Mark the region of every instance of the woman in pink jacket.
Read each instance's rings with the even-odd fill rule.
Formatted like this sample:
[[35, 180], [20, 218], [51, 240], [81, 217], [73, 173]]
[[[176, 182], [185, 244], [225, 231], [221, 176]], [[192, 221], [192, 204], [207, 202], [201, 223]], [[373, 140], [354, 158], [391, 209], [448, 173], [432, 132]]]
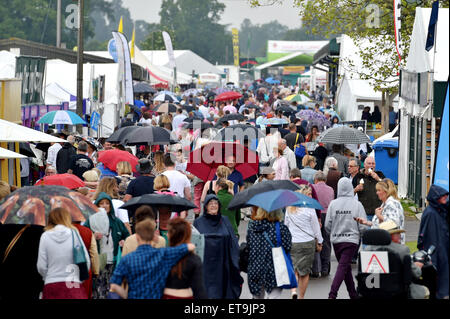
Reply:
[[289, 180], [289, 165], [287, 160], [283, 155], [283, 150], [280, 148], [274, 148], [275, 161], [274, 162], [272, 166], [275, 171], [276, 176], [274, 180]]

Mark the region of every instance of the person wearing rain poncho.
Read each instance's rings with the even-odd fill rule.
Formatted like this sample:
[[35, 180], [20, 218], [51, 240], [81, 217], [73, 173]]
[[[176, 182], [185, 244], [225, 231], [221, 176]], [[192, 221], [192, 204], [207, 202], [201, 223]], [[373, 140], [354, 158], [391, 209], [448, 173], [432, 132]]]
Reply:
[[95, 290], [93, 294], [93, 299], [105, 299], [109, 289], [109, 282], [115, 266], [120, 257], [119, 250], [119, 246], [122, 247], [125, 239], [130, 235], [127, 229], [121, 220], [116, 217], [115, 215], [111, 197], [102, 191], [98, 196], [94, 204], [103, 209], [89, 218], [84, 225], [92, 230], [97, 241], [99, 249], [100, 267], [100, 273], [95, 282]]

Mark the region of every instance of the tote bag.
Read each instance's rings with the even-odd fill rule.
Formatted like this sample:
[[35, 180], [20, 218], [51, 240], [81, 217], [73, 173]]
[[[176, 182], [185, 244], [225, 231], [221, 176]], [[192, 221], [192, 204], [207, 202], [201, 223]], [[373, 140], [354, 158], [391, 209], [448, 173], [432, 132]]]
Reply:
[[76, 232], [77, 236], [78, 244], [75, 244], [74, 234], [75, 230], [72, 230], [73, 248], [73, 260], [74, 264], [78, 266], [79, 270], [79, 277], [80, 281], [88, 280], [89, 276], [89, 270], [87, 266], [87, 262], [84, 251], [83, 246], [84, 244], [79, 237], [78, 232]]
[[280, 227], [279, 222], [276, 222], [277, 247], [275, 247], [269, 238], [267, 233], [265, 231], [264, 235], [266, 239], [269, 243], [272, 248], [272, 255], [274, 264], [274, 268], [277, 285], [277, 287], [284, 289], [288, 289], [295, 288], [298, 286], [292, 262], [290, 255], [285, 252], [281, 244], [281, 240]]

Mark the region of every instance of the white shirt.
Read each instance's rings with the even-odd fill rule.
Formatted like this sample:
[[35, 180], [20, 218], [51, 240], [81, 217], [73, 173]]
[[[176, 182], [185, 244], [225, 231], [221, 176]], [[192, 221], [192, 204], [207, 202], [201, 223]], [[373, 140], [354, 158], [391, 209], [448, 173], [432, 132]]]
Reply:
[[317, 238], [319, 243], [323, 243], [323, 237], [322, 237], [318, 220], [315, 210], [311, 208], [304, 208], [296, 207], [296, 211], [293, 213], [288, 212], [291, 208], [289, 207], [285, 215], [285, 224], [288, 228], [291, 233], [292, 237], [292, 242], [295, 243], [309, 242]]
[[139, 121], [139, 123], [143, 123], [142, 124], [151, 126], [152, 125], [152, 121], [151, 119], [147, 119], [141, 118]]
[[294, 168], [297, 168], [297, 165], [295, 153], [288, 147], [286, 147], [283, 153], [283, 158], [284, 156], [287, 160], [289, 165], [289, 171]]
[[57, 154], [62, 147], [59, 143], [55, 143], [55, 144], [49, 147], [48, 149], [47, 164], [54, 166], [57, 170], [56, 164], [56, 160]]
[[177, 130], [179, 127], [182, 122], [183, 124], [184, 119], [188, 118], [183, 114], [178, 114], [173, 118], [172, 125], [173, 131]]
[[185, 197], [184, 190], [186, 187], [190, 188], [191, 186], [189, 179], [183, 174], [176, 170], [167, 170], [162, 173], [162, 174], [166, 176], [169, 180], [170, 184], [170, 186], [169, 190], [173, 192], [177, 193], [177, 195], [183, 198]]
[[210, 116], [209, 114], [209, 110], [206, 106], [202, 105], [199, 107], [199, 111], [203, 114], [204, 118], [205, 119], [209, 117]]
[[118, 208], [121, 207], [124, 203], [123, 201], [116, 199], [112, 199], [113, 209], [114, 207], [115, 216], [120, 219], [123, 223], [129, 223], [128, 211], [126, 209], [122, 209]]

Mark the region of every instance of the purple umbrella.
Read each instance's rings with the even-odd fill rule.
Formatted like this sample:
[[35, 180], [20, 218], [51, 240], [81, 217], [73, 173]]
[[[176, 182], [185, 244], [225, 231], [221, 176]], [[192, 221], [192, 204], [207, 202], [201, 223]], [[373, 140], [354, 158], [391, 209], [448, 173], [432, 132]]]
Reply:
[[321, 113], [316, 112], [312, 110], [302, 110], [295, 115], [308, 122], [307, 129], [309, 131], [311, 130], [312, 126], [316, 125], [319, 129], [319, 132], [324, 131], [324, 127], [331, 127], [331, 124], [329, 120]]

